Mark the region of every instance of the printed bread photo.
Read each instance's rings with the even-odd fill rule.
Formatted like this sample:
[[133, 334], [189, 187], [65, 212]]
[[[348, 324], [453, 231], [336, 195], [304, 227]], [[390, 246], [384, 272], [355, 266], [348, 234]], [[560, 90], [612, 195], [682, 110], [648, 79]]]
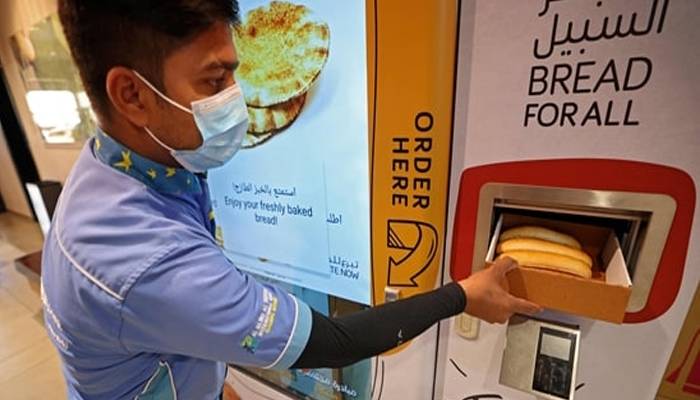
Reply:
[[241, 24], [234, 29], [234, 37], [240, 61], [240, 65], [236, 72], [236, 80], [242, 87], [249, 113], [250, 121], [247, 138], [243, 147], [254, 147], [263, 143], [292, 124], [299, 115], [307, 99], [307, 93], [320, 74], [329, 56], [330, 38], [330, 30], [328, 24], [322, 20], [307, 6], [284, 1], [273, 1], [268, 4], [251, 10], [247, 13]]

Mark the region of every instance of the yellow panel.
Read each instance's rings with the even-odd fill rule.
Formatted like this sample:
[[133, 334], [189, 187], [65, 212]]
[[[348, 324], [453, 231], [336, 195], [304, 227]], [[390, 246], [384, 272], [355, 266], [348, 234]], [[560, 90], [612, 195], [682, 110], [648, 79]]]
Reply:
[[372, 229], [373, 299], [375, 304], [384, 303], [384, 289], [389, 286], [400, 289], [403, 298], [434, 288], [443, 262], [452, 132], [453, 97], [458, 17], [458, 1], [391, 0], [367, 1], [370, 98], [370, 116], [374, 117], [371, 129]]

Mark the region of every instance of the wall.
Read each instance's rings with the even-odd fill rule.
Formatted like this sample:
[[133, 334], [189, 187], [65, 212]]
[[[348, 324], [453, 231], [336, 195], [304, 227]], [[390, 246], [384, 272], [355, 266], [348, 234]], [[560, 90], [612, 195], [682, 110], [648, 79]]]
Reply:
[[25, 92], [18, 64], [12, 52], [10, 37], [19, 30], [25, 29], [56, 11], [57, 0], [2, 0], [0, 4], [0, 15], [2, 19], [0, 26], [0, 62], [4, 67], [9, 88], [15, 102], [15, 108], [23, 128], [27, 136], [27, 140], [37, 166], [40, 178], [44, 180], [56, 180], [64, 182], [81, 149], [82, 144], [62, 145], [49, 145], [45, 143], [39, 130], [32, 120], [31, 114], [25, 99]]

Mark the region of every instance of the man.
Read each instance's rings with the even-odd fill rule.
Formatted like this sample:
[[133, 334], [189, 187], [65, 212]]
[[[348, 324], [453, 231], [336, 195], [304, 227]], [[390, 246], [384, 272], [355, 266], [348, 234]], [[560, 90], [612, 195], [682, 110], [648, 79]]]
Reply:
[[70, 47], [99, 120], [100, 130], [86, 144], [65, 186], [44, 248], [42, 296], [47, 330], [61, 357], [69, 394], [72, 399], [212, 399], [220, 397], [227, 363], [277, 369], [344, 366], [380, 353], [414, 337], [438, 321], [464, 311], [490, 322], [505, 322], [514, 312], [535, 313], [538, 306], [509, 295], [501, 285], [515, 263], [506, 259], [464, 281], [425, 294], [335, 319], [326, 318], [279, 288], [257, 282], [228, 262], [213, 238], [214, 225], [204, 172], [225, 163], [234, 155], [247, 128], [247, 111], [233, 74], [238, 63], [230, 29], [238, 20], [237, 4], [231, 0], [59, 0], [59, 12]]

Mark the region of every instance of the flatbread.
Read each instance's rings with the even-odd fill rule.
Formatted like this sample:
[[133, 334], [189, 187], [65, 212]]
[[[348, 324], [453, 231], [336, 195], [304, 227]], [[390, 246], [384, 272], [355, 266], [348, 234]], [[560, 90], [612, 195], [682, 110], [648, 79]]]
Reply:
[[268, 107], [256, 107], [248, 106], [249, 122], [248, 131], [250, 134], [259, 135], [283, 129], [291, 124], [298, 116], [305, 102], [306, 94], [303, 94], [286, 102], [276, 105]]
[[234, 35], [239, 58], [241, 63], [236, 72], [236, 80], [242, 87], [248, 105], [255, 107], [267, 107], [286, 102], [306, 92], [317, 77], [325, 64], [329, 54], [330, 32], [328, 25], [322, 21], [306, 6], [279, 1], [273, 1], [267, 6], [259, 7], [248, 12], [243, 22], [235, 28]]
[[306, 97], [305, 93], [284, 103], [269, 107], [260, 107], [262, 108], [248, 106], [249, 118], [249, 124], [248, 133], [243, 141], [242, 148], [252, 148], [262, 144], [283, 131], [296, 120], [305, 102]]

